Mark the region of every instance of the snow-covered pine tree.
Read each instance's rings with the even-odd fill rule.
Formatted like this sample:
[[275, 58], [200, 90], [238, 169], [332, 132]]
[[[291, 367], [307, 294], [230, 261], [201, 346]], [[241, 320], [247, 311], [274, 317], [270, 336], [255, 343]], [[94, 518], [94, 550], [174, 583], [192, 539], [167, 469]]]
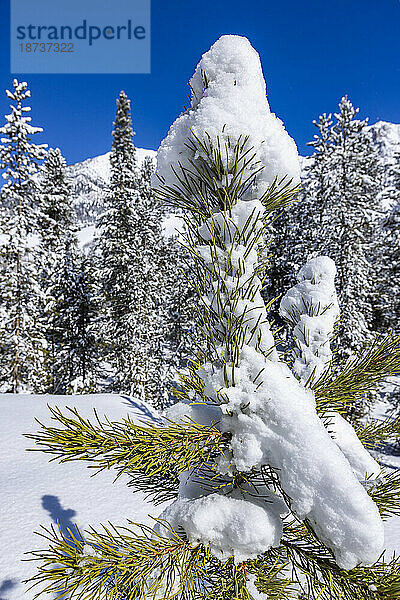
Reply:
[[388, 185], [384, 191], [384, 199], [389, 209], [383, 219], [382, 226], [377, 231], [375, 246], [376, 250], [376, 260], [380, 275], [376, 306], [376, 312], [377, 326], [379, 330], [390, 328], [400, 334], [400, 204], [400, 152], [394, 156], [388, 172]]
[[332, 150], [330, 156], [329, 167], [332, 177], [332, 183], [325, 202], [326, 206], [323, 222], [323, 236], [321, 231], [321, 241], [318, 245], [318, 250], [327, 254], [334, 260], [338, 270], [337, 285], [342, 317], [338, 332], [338, 348], [343, 360], [350, 356], [361, 347], [370, 336], [373, 316], [372, 309], [377, 278], [371, 250], [374, 246], [374, 239], [380, 216], [380, 195], [382, 180], [381, 163], [366, 128], [368, 120], [359, 121], [356, 117], [359, 110], [354, 107], [346, 95], [339, 104], [339, 112], [334, 114], [336, 121], [331, 130]]
[[314, 148], [313, 156], [305, 158], [304, 171], [302, 181], [302, 188], [300, 192], [299, 202], [294, 207], [295, 212], [293, 216], [296, 224], [293, 228], [287, 227], [286, 246], [285, 251], [289, 251], [293, 257], [292, 264], [288, 265], [291, 271], [298, 270], [305, 260], [322, 251], [321, 239], [327, 217], [327, 206], [332, 192], [331, 155], [332, 150], [331, 129], [332, 123], [331, 114], [322, 113], [319, 117], [318, 121], [314, 120], [313, 123], [318, 132], [308, 145]]
[[40, 182], [41, 194], [41, 213], [39, 223], [42, 234], [42, 242], [47, 259], [47, 264], [54, 262], [53, 256], [60, 251], [60, 248], [63, 244], [64, 239], [70, 239], [71, 233], [77, 230], [76, 220], [71, 199], [71, 184], [68, 177], [66, 162], [59, 148], [50, 148], [42, 165]]
[[175, 209], [168, 216], [165, 222], [163, 249], [167, 258], [165, 265], [165, 292], [163, 301], [166, 318], [166, 345], [167, 349], [166, 366], [167, 370], [165, 380], [166, 390], [177, 384], [177, 377], [179, 372], [186, 367], [188, 360], [196, 356], [198, 352], [203, 350], [202, 337], [198, 335], [196, 324], [199, 315], [196, 284], [192, 277], [193, 263], [190, 252], [185, 245], [185, 238], [184, 234], [185, 226], [181, 212]]
[[[366, 128], [368, 120], [359, 121], [356, 117], [359, 112], [345, 95], [341, 101], [333, 125], [331, 115], [322, 114], [314, 123], [318, 132], [310, 144], [315, 150], [312, 156], [307, 159], [298, 203], [294, 205], [292, 216], [295, 224], [285, 214], [279, 221], [279, 234], [273, 247], [279, 258], [273, 261], [281, 266], [278, 271], [298, 269], [304, 260], [318, 254], [325, 254], [334, 260], [338, 270], [337, 285], [341, 315], [341, 320], [338, 328], [337, 349], [342, 362], [360, 349], [367, 339], [371, 339], [373, 327], [373, 310], [379, 276], [378, 262], [373, 254], [374, 243], [381, 212], [380, 195], [382, 191], [382, 169], [379, 157]], [[272, 296], [284, 293], [281, 275], [275, 275], [268, 290]]]
[[176, 120], [158, 152], [158, 172], [164, 183], [158, 195], [183, 210], [187, 227], [186, 240], [194, 261], [192, 274], [197, 284], [206, 349], [183, 382], [182, 401], [169, 410], [164, 424], [137, 425], [128, 418], [120, 423], [91, 424], [74, 411], [65, 415], [53, 409], [53, 417], [61, 427], [45, 427], [33, 437], [43, 450], [61, 459], [87, 459], [101, 468], [113, 467], [132, 476], [132, 484], [159, 501], [175, 497], [152, 528], [146, 526], [110, 527], [85, 533], [73, 542], [53, 529], [48, 532], [50, 548], [32, 554], [41, 563], [33, 582], [71, 598], [108, 599], [252, 600], [301, 598], [328, 600], [368, 600], [396, 598], [400, 592], [400, 564], [396, 558], [386, 563], [380, 556], [383, 544], [382, 517], [399, 513], [400, 476], [386, 474], [362, 446], [392, 434], [400, 420], [360, 427], [357, 433], [339, 413], [400, 366], [399, 342], [388, 337], [349, 364], [336, 376], [328, 364], [335, 295], [333, 284], [334, 264], [324, 256], [307, 264], [299, 275], [299, 281], [283, 301], [282, 312], [292, 318], [297, 349], [293, 371], [281, 359], [270, 330], [266, 308], [261, 299], [259, 248], [274, 210], [281, 210], [290, 200], [300, 176], [295, 145], [269, 107], [259, 57], [246, 38], [223, 35], [202, 58], [190, 83], [192, 92], [191, 107]]
[[99, 239], [101, 300], [103, 311], [103, 339], [106, 350], [105, 357], [110, 364], [113, 375], [113, 390], [133, 394], [146, 399], [153, 404], [161, 403], [163, 396], [160, 375], [162, 367], [160, 340], [163, 331], [160, 326], [159, 277], [161, 266], [160, 250], [161, 228], [159, 203], [151, 193], [150, 184], [151, 167], [149, 161], [145, 162], [141, 174], [137, 166], [130, 110], [130, 101], [122, 91], [118, 99], [113, 134], [113, 142], [110, 160], [111, 164], [110, 188], [106, 198], [106, 211], [100, 219], [100, 235]]
[[[383, 332], [391, 328], [396, 335], [400, 334], [400, 152], [394, 156], [387, 172], [387, 185], [384, 190], [382, 199], [386, 207], [381, 226], [377, 228], [374, 250], [374, 259], [379, 276], [375, 304], [375, 326], [378, 331]], [[398, 411], [400, 407], [400, 383], [397, 377], [387, 391], [387, 397], [389, 401]]]
[[[308, 159], [305, 168], [305, 178], [307, 182], [307, 196], [304, 198], [302, 208], [299, 216], [304, 213], [305, 237], [303, 245], [307, 244], [309, 249], [317, 249], [319, 237], [317, 233], [320, 233], [323, 225], [325, 213], [325, 206], [329, 198], [332, 174], [330, 168], [331, 150], [332, 152], [331, 129], [332, 123], [331, 114], [322, 113], [319, 117], [318, 121], [314, 120], [313, 123], [319, 133], [314, 135], [314, 139], [308, 145], [314, 148], [314, 152], [311, 158]], [[319, 226], [319, 228], [312, 226], [313, 222]]]
[[154, 163], [151, 157], [146, 157], [141, 167], [138, 184], [139, 194], [139, 201], [135, 207], [136, 219], [134, 234], [134, 258], [135, 288], [133, 292], [133, 302], [135, 307], [136, 355], [136, 364], [130, 378], [130, 382], [135, 382], [134, 392], [157, 408], [163, 408], [167, 400], [165, 385], [165, 377], [168, 366], [166, 342], [168, 316], [167, 312], [168, 300], [173, 284], [169, 276], [170, 272], [168, 268], [169, 253], [168, 243], [164, 240], [162, 232], [162, 222], [165, 208], [152, 190], [151, 181], [154, 170]]
[[32, 140], [32, 136], [42, 131], [42, 128], [31, 126], [30, 107], [25, 105], [25, 101], [31, 96], [26, 82], [19, 82], [14, 78], [12, 91], [6, 90], [7, 97], [12, 101], [10, 114], [6, 115], [6, 124], [1, 128], [0, 165], [5, 181], [1, 191], [0, 231], [1, 235], [0, 258], [0, 301], [1, 309], [0, 342], [1, 348], [0, 371], [0, 390], [17, 393], [35, 390], [40, 384], [38, 379], [43, 358], [44, 345], [39, 318], [40, 294], [40, 249], [37, 242], [38, 217], [40, 213], [39, 190], [36, 176], [45, 153], [45, 145], [37, 145]]
[[91, 257], [83, 255], [78, 247], [75, 235], [71, 234], [69, 238], [65, 238], [62, 253], [58, 254], [54, 265], [56, 269], [52, 273], [47, 295], [47, 313], [49, 325], [47, 330], [48, 344], [46, 367], [47, 382], [48, 386], [47, 391], [53, 394], [65, 394], [88, 393], [96, 391], [99, 372], [98, 361], [97, 317], [98, 313], [97, 301], [94, 288], [94, 271]]
[[400, 332], [400, 202], [393, 207], [383, 222], [383, 229], [384, 235], [383, 244], [383, 256], [384, 274], [385, 280], [381, 285], [379, 291], [380, 297], [383, 304], [384, 322], [386, 326], [391, 328], [398, 333]]
[[184, 246], [179, 234], [169, 237], [166, 243], [166, 249], [168, 258], [167, 265], [167, 292], [165, 298], [167, 313], [167, 332], [171, 355], [168, 361], [169, 375], [176, 375], [177, 371], [185, 366], [188, 360], [194, 357], [202, 347], [196, 328], [197, 300], [197, 295], [191, 275], [192, 269], [190, 254]]
[[[331, 148], [330, 130], [332, 123], [331, 116], [324, 113], [313, 123], [318, 132], [312, 141], [307, 144], [315, 148], [312, 156], [303, 159], [302, 180], [297, 200], [291, 207], [290, 211], [283, 211], [276, 219], [270, 229], [269, 261], [267, 266], [266, 281], [263, 295], [266, 300], [280, 296], [295, 282], [294, 274], [301, 267], [305, 260], [321, 252], [328, 252], [327, 248], [320, 248], [327, 200], [331, 194], [330, 185], [331, 173], [329, 164]], [[279, 308], [275, 302], [271, 309], [271, 315], [278, 326], [282, 327], [284, 323], [279, 312]]]
[[[69, 307], [65, 305], [65, 293], [63, 277], [67, 277], [68, 281], [67, 286], [72, 285], [66, 265], [71, 263], [71, 254], [76, 252], [76, 229], [73, 209], [71, 205], [71, 186], [67, 176], [66, 163], [59, 149], [50, 148], [42, 165], [40, 182], [41, 192], [41, 213], [38, 223], [41, 242], [41, 253], [43, 264], [41, 265], [42, 311], [41, 317], [46, 344], [46, 353], [43, 368], [43, 391], [51, 393], [65, 393], [71, 371], [67, 348], [64, 344], [68, 335], [61, 325], [66, 320], [63, 311], [70, 311]], [[69, 295], [71, 290], [67, 287]]]

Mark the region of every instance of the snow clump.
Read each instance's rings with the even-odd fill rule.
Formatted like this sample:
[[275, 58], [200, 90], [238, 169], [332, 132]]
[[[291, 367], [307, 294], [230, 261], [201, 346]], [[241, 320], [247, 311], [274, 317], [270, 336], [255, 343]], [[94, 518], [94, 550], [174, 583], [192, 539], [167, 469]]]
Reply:
[[266, 94], [266, 84], [264, 79], [259, 55], [251, 45], [247, 38], [235, 35], [224, 35], [203, 55], [190, 82], [191, 94], [191, 107], [177, 118], [170, 128], [168, 135], [162, 142], [157, 155], [157, 173], [170, 186], [179, 184], [172, 168], [180, 164], [184, 168], [191, 168], [190, 162], [197, 159], [195, 152], [186, 145], [191, 132], [201, 140], [208, 139], [215, 148], [220, 140], [222, 149], [229, 138], [231, 150], [237, 141], [244, 141], [244, 134], [248, 137], [246, 148], [252, 148], [256, 155], [257, 166], [252, 165], [249, 170], [263, 166], [262, 171], [256, 176], [256, 194], [260, 198], [275, 180], [285, 178], [292, 181], [293, 186], [300, 183], [300, 165], [295, 142], [286, 131], [282, 122], [270, 109]]
[[318, 256], [308, 261], [300, 270], [297, 276], [298, 283], [285, 294], [280, 303], [280, 314], [289, 321], [293, 328], [293, 334], [295, 342], [293, 371], [304, 384], [312, 377], [316, 380], [320, 377], [330, 364], [332, 360], [332, 355], [330, 344], [335, 324], [339, 316], [339, 308], [334, 281], [336, 270], [335, 263], [327, 256]]

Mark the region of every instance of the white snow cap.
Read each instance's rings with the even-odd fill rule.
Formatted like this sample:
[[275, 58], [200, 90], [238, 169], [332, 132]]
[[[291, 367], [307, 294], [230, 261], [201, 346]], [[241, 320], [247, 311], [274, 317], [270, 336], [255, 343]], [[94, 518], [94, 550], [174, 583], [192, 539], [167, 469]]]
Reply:
[[278, 513], [270, 509], [267, 503], [263, 506], [248, 501], [214, 493], [194, 500], [179, 499], [167, 508], [161, 516], [178, 532], [182, 528], [190, 542], [194, 544], [201, 543], [209, 548], [212, 554], [221, 560], [225, 560], [232, 556], [237, 563], [256, 557], [270, 548], [279, 546], [282, 530], [282, 522]]
[[[296, 144], [285, 130], [281, 120], [271, 113], [266, 95], [266, 87], [259, 56], [247, 38], [234, 35], [224, 35], [215, 42], [208, 52], [203, 55], [190, 82], [192, 92], [191, 107], [177, 118], [170, 128], [168, 135], [162, 142], [157, 154], [158, 174], [170, 186], [178, 183], [171, 168], [180, 162], [183, 167], [189, 167], [188, 161], [195, 159], [194, 153], [185, 146], [191, 131], [200, 139], [204, 139], [206, 134], [214, 145], [219, 137], [222, 143], [228, 136], [233, 143], [249, 135], [248, 148], [253, 147], [257, 160], [265, 167], [257, 176], [256, 192], [258, 196], [265, 192], [276, 177], [281, 178], [287, 176], [295, 186], [300, 182], [300, 167]], [[207, 85], [204, 90], [203, 74], [207, 75]]]
[[290, 322], [293, 327], [293, 333], [295, 345], [293, 370], [302, 382], [306, 383], [312, 374], [317, 380], [327, 368], [332, 360], [332, 354], [330, 346], [330, 340], [333, 334], [334, 326], [339, 314], [339, 308], [334, 281], [336, 270], [333, 260], [326, 256], [318, 256], [308, 261], [299, 271], [297, 277], [298, 283], [289, 290], [282, 299], [280, 305], [280, 314]]

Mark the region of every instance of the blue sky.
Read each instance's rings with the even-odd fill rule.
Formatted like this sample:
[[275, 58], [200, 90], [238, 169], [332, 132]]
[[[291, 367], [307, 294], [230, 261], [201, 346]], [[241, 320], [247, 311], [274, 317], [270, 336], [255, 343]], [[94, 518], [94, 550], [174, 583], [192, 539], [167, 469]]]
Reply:
[[[45, 129], [39, 140], [61, 148], [69, 164], [105, 152], [110, 148], [112, 123], [115, 111], [115, 98], [123, 88], [131, 99], [137, 146], [156, 149], [173, 121], [187, 102], [188, 90], [187, 83], [200, 57], [221, 34], [231, 33], [247, 36], [261, 57], [271, 107], [283, 120], [289, 132], [295, 139], [302, 154], [309, 152], [305, 144], [314, 134], [312, 120], [322, 112], [334, 112], [341, 96], [347, 93], [360, 110], [361, 117], [369, 117], [371, 123], [381, 120], [400, 122], [400, 0], [287, 0], [240, 0], [203, 0], [199, 2], [152, 0], [152, 69], [150, 75], [17, 75], [29, 82], [32, 93], [32, 123]], [[0, 90], [11, 85], [12, 76], [9, 67], [9, 0], [0, 0], [1, 33], [0, 40]], [[8, 112], [8, 100], [1, 92], [0, 113]]]

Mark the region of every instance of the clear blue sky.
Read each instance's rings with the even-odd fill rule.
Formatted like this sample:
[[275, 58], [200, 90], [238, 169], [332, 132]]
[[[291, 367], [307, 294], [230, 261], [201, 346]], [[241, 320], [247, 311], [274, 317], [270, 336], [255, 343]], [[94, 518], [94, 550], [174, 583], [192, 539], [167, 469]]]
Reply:
[[[302, 154], [307, 153], [306, 143], [314, 135], [312, 120], [322, 112], [334, 112], [341, 96], [347, 93], [360, 110], [361, 117], [369, 116], [371, 124], [379, 119], [400, 123], [400, 0], [244, 0], [203, 0], [199, 2], [152, 0], [152, 72], [148, 75], [19, 75], [19, 79], [27, 79], [32, 92], [32, 123], [43, 127], [45, 131], [40, 140], [54, 147], [59, 146], [70, 164], [105, 152], [110, 148], [112, 123], [115, 111], [115, 98], [123, 88], [132, 101], [136, 146], [156, 149], [173, 121], [187, 102], [188, 89], [187, 83], [200, 57], [220, 35], [228, 33], [246, 35], [261, 55], [271, 108], [282, 118], [289, 132], [295, 139]], [[9, 0], [0, 0], [1, 33], [0, 40], [0, 118], [8, 109], [8, 102], [2, 91], [11, 85], [12, 77], [9, 68]]]

